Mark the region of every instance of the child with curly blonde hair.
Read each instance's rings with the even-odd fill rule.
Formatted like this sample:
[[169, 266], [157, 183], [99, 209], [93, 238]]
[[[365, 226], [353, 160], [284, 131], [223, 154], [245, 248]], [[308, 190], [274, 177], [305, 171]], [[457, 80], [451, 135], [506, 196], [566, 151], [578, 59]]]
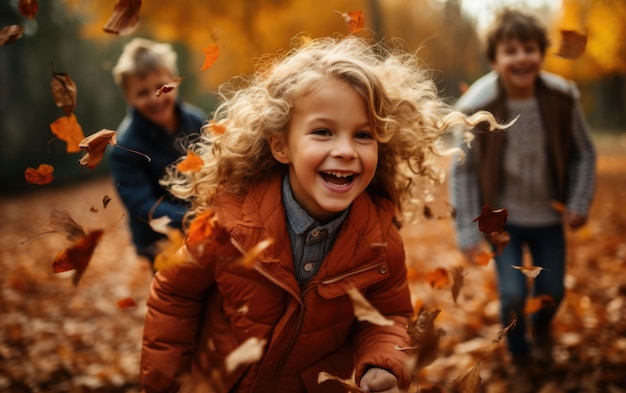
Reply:
[[[178, 197], [192, 201], [192, 228], [200, 219], [220, 226], [219, 241], [188, 241], [187, 247], [194, 260], [156, 273], [148, 303], [142, 354], [142, 382], [147, 392], [177, 391], [180, 375], [205, 371], [207, 364], [222, 375], [223, 390], [235, 392], [332, 392], [345, 390], [336, 382], [317, 383], [321, 371], [346, 379], [353, 377], [364, 392], [397, 392], [408, 387], [410, 380], [405, 364], [410, 354], [396, 348], [411, 346], [406, 326], [413, 313], [407, 281], [404, 250], [395, 214], [412, 212], [420, 195], [420, 179], [439, 180], [439, 171], [430, 160], [438, 154], [437, 141], [453, 124], [471, 127], [484, 120], [497, 127], [493, 117], [483, 112], [468, 118], [443, 104], [433, 83], [415, 55], [355, 37], [318, 39], [306, 42], [272, 61], [265, 61], [252, 78], [235, 82], [236, 89], [221, 89], [224, 99], [195, 149], [205, 163], [197, 173], [171, 173], [163, 182]], [[265, 342], [260, 360], [225, 373], [224, 359], [250, 337]], [[389, 322], [382, 325], [357, 320], [349, 292], [356, 288]], [[245, 266], [237, 262], [261, 242], [271, 238], [271, 245]]]

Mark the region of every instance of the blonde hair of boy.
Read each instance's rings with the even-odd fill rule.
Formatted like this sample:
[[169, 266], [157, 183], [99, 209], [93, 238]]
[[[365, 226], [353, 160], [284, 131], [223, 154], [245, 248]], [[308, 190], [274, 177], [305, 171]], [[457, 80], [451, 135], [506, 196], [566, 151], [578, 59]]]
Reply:
[[[222, 100], [202, 134], [202, 139], [194, 145], [195, 152], [203, 158], [204, 164], [199, 172], [181, 173], [171, 166], [162, 182], [177, 197], [192, 201], [192, 215], [209, 209], [217, 192], [229, 192], [242, 196], [250, 185], [284, 172], [288, 169], [273, 157], [268, 142], [271, 136], [286, 134], [294, 106], [325, 79], [332, 78], [348, 82], [365, 100], [376, 139], [379, 144], [379, 158], [376, 173], [367, 191], [391, 199], [401, 211], [419, 203], [423, 189], [418, 180], [424, 178], [435, 184], [442, 179], [442, 169], [431, 160], [440, 154], [437, 143], [441, 135], [454, 125], [461, 125], [466, 130], [483, 121], [487, 121], [492, 129], [499, 127], [493, 117], [485, 111], [469, 117], [452, 110], [440, 100], [436, 86], [416, 55], [388, 47], [381, 43], [371, 45], [363, 38], [349, 37], [329, 37], [313, 40], [293, 40], [300, 45], [285, 53], [261, 58], [257, 65], [255, 74], [248, 78], [236, 78], [219, 89]], [[224, 127], [224, 133], [210, 131]]]
[[170, 44], [157, 42], [142, 38], [135, 38], [124, 46], [124, 49], [112, 71], [115, 82], [125, 93], [127, 79], [131, 76], [143, 76], [152, 72], [164, 70], [170, 73], [173, 77], [178, 75], [177, 60], [177, 55]]

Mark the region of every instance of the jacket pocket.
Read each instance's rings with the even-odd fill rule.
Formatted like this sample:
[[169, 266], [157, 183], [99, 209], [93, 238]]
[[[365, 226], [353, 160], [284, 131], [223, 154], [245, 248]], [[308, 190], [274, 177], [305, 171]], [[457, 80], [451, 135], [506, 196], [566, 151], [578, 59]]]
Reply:
[[381, 262], [350, 271], [334, 277], [331, 277], [321, 281], [317, 287], [318, 292], [320, 296], [326, 299], [333, 299], [346, 294], [353, 288], [360, 290], [369, 287], [382, 281], [389, 277], [387, 263]]

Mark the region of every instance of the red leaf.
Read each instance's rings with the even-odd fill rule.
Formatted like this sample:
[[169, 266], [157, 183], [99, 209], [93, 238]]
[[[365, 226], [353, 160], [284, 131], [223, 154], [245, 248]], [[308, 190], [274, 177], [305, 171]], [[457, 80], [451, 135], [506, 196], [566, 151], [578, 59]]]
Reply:
[[39, 9], [38, 0], [19, 0], [18, 7], [20, 14], [30, 19], [34, 19]]
[[53, 172], [54, 168], [50, 165], [46, 164], [40, 164], [37, 169], [29, 167], [25, 170], [24, 175], [27, 183], [41, 185], [50, 184], [53, 180]]
[[104, 231], [99, 229], [88, 232], [86, 236], [81, 237], [70, 247], [60, 252], [55, 258], [52, 265], [53, 272], [58, 273], [73, 270], [77, 270], [73, 277], [73, 284], [77, 285], [85, 271], [90, 261], [96, 246]]
[[478, 221], [479, 230], [484, 233], [489, 234], [493, 232], [500, 232], [504, 230], [503, 228], [506, 222], [508, 215], [507, 209], [492, 210], [489, 205], [483, 205], [481, 214], [476, 218], [472, 221], [474, 222]]

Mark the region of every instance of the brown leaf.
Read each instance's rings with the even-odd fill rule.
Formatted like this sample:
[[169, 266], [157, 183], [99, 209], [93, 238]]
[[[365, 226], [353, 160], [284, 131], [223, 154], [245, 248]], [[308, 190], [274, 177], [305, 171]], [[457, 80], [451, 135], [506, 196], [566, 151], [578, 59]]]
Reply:
[[581, 56], [585, 52], [587, 43], [587, 35], [573, 30], [561, 30], [561, 39], [560, 44], [558, 50], [554, 55], [567, 59], [575, 59]]
[[501, 341], [516, 325], [517, 320], [513, 319], [510, 324], [506, 327], [502, 329], [497, 332], [497, 336], [496, 338], [492, 340], [492, 342], [497, 343]]
[[66, 73], [58, 73], [53, 71], [51, 81], [51, 91], [57, 107], [63, 108], [65, 112], [66, 116], [70, 116], [73, 112], [76, 105], [77, 93], [77, 88], [70, 76]]
[[546, 270], [545, 268], [538, 266], [525, 266], [511, 265], [513, 268], [518, 270], [522, 272], [526, 276], [534, 279], [535, 278], [539, 275], [542, 270]]
[[254, 363], [261, 359], [265, 348], [266, 340], [255, 337], [250, 337], [229, 354], [226, 357], [224, 361], [226, 372], [231, 373], [236, 370], [239, 366]]
[[51, 183], [53, 180], [53, 173], [54, 169], [53, 166], [46, 164], [40, 164], [37, 169], [30, 167], [27, 168], [24, 173], [25, 179], [27, 183], [39, 185], [43, 185]]
[[219, 56], [220, 51], [216, 43], [212, 43], [201, 49], [205, 56], [203, 64], [200, 71], [204, 71], [212, 66], [215, 62]]
[[342, 379], [327, 372], [321, 371], [318, 375], [318, 384], [328, 381], [334, 381], [339, 383], [342, 387], [346, 393], [360, 393], [364, 392], [356, 384], [353, 379]]
[[99, 229], [88, 232], [86, 236], [81, 237], [70, 247], [60, 252], [55, 258], [52, 265], [53, 272], [58, 273], [73, 270], [77, 270], [73, 277], [73, 284], [76, 286], [79, 282], [90, 261], [96, 246], [104, 231]]
[[481, 378], [479, 374], [479, 367], [480, 363], [478, 362], [462, 377], [454, 380], [454, 393], [481, 393]]
[[66, 151], [69, 153], [73, 153], [80, 152], [79, 144], [84, 138], [84, 134], [82, 128], [78, 122], [76, 116], [72, 113], [68, 116], [63, 116], [59, 118], [52, 123], [50, 125], [51, 132], [58, 138], [66, 142]]
[[178, 86], [179, 86], [182, 81], [183, 78], [179, 77], [175, 77], [168, 83], [162, 86], [156, 91], [155, 96], [159, 97], [163, 94], [164, 94], [168, 93], [174, 89]]
[[551, 207], [556, 211], [561, 214], [565, 213], [566, 209], [566, 205], [561, 202], [554, 200], [553, 199], [550, 203]]
[[351, 33], [356, 33], [364, 28], [364, 18], [361, 10], [357, 10], [344, 13], [338, 11], [334, 11], [341, 15], [348, 26]]
[[455, 266], [452, 270], [451, 274], [453, 283], [452, 286], [451, 291], [454, 303], [456, 304], [458, 296], [462, 287], [464, 282], [465, 270], [462, 266]]
[[411, 343], [417, 349], [417, 361], [414, 366], [412, 371], [416, 374], [431, 363], [437, 358], [439, 351], [439, 346], [440, 338], [442, 334], [442, 330], [434, 324], [434, 321], [441, 311], [440, 309], [435, 309], [431, 310], [425, 307], [422, 307], [414, 320], [410, 322], [407, 331], [411, 339]]
[[113, 13], [103, 27], [103, 30], [108, 33], [115, 34], [123, 36], [131, 33], [139, 26], [139, 14], [142, 2], [141, 0], [119, 0], [115, 3]]
[[30, 19], [34, 19], [39, 9], [38, 0], [19, 0], [18, 5], [18, 9], [20, 14]]
[[103, 129], [83, 139], [78, 145], [81, 149], [82, 148], [87, 150], [79, 161], [80, 165], [85, 166], [91, 169], [95, 168], [99, 164], [103, 157], [107, 145], [116, 145], [116, 138], [117, 132], [112, 130]]
[[532, 298], [527, 300], [524, 311], [526, 315], [532, 314], [544, 308], [550, 307], [550, 306], [554, 305], [554, 301], [552, 296], [543, 294]]
[[353, 288], [348, 291], [348, 294], [352, 300], [354, 308], [354, 314], [358, 321], [366, 321], [379, 326], [389, 326], [394, 325], [393, 321], [386, 318], [373, 306], [366, 299], [357, 288]]
[[103, 208], [106, 209], [106, 208], [111, 200], [111, 197], [107, 196], [109, 195], [104, 195], [102, 201]]
[[484, 205], [482, 208], [481, 214], [472, 221], [474, 222], [478, 221], [479, 229], [482, 233], [489, 234], [495, 232], [500, 232], [504, 231], [504, 226], [508, 217], [508, 213], [506, 209], [500, 209], [494, 210], [488, 205]]
[[73, 241], [86, 236], [86, 232], [84, 230], [71, 216], [67, 210], [53, 209], [50, 214], [49, 221], [44, 227], [54, 232], [64, 234], [69, 241]]
[[3, 46], [7, 44], [15, 41], [21, 38], [24, 31], [24, 27], [17, 25], [11, 25], [3, 27], [0, 31], [0, 46]]

